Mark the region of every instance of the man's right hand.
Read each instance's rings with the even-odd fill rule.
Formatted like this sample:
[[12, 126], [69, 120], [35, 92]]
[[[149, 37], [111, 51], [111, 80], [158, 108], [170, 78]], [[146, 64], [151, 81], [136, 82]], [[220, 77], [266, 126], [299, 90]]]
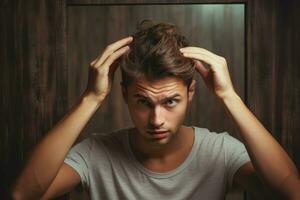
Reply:
[[107, 46], [101, 54], [94, 60], [90, 63], [89, 72], [88, 84], [83, 96], [88, 96], [99, 102], [103, 101], [109, 93], [111, 89], [115, 71], [119, 65], [119, 57], [125, 53], [130, 49], [128, 45], [134, 38], [130, 36], [117, 41]]

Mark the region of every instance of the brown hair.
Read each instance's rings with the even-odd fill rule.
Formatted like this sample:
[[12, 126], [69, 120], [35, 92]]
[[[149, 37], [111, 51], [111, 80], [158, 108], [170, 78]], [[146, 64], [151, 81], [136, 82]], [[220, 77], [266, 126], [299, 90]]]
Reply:
[[122, 56], [121, 61], [122, 82], [121, 83], [125, 88], [135, 79], [143, 77], [150, 81], [154, 81], [167, 76], [174, 76], [182, 79], [187, 86], [189, 86], [192, 80], [195, 69], [195, 64], [192, 59], [187, 58], [182, 55], [179, 49], [188, 46], [188, 43], [185, 37], [179, 33], [178, 27], [170, 23], [162, 23], [154, 24], [154, 22], [150, 20], [144, 20], [139, 24], [137, 26], [137, 30], [133, 36], [133, 40], [130, 44], [130, 50]]

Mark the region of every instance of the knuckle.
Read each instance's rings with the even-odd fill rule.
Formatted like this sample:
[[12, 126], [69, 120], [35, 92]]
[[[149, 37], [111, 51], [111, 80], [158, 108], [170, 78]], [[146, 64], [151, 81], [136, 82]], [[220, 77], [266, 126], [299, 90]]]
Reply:
[[114, 60], [117, 56], [117, 55], [118, 54], [114, 53], [110, 55], [109, 55], [107, 59], [108, 62], [109, 60], [109, 62]]
[[224, 57], [220, 57], [220, 60], [223, 65], [226, 65], [227, 62], [225, 58]]
[[89, 67], [93, 68], [94, 66], [94, 62], [90, 62], [89, 65]]
[[113, 52], [114, 51], [110, 48], [112, 47], [105, 49], [105, 51], [104, 51], [102, 56], [104, 56], [111, 55]]
[[90, 63], [90, 68], [95, 69], [98, 67], [97, 62], [93, 62], [95, 63]]
[[89, 66], [92, 66], [96, 63], [97, 59], [98, 58], [94, 59], [93, 60], [89, 62]]
[[111, 50], [112, 46], [111, 44], [110, 44], [106, 46], [105, 50]]
[[101, 66], [96, 69], [99, 75], [102, 75], [106, 73], [106, 67], [105, 66]]

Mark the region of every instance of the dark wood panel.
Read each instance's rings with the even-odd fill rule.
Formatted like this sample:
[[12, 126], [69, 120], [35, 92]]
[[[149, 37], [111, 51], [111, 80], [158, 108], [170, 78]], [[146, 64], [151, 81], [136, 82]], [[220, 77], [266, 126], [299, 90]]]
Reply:
[[300, 47], [300, 29], [299, 12], [300, 2], [295, 0], [285, 1], [273, 0], [275, 1], [264, 1], [257, 0], [248, 2], [248, 34], [247, 72], [248, 76], [247, 89], [248, 90], [247, 97], [248, 105], [257, 117], [272, 134], [281, 144], [293, 159], [299, 171], [300, 169], [300, 78], [300, 59], [299, 55]]
[[299, 139], [300, 125], [300, 78], [299, 80], [300, 71], [299, 67], [300, 63], [300, 59], [298, 55], [300, 42], [299, 38], [300, 34], [299, 11], [298, 13], [299, 1], [275, 1], [271, 2], [255, 0], [251, 3], [249, 9], [249, 21], [248, 42], [249, 46], [248, 57], [248, 103], [251, 109], [274, 136], [286, 149], [296, 162], [299, 170], [300, 164], [299, 147], [300, 143]]
[[32, 148], [45, 133], [61, 118], [67, 107], [67, 99], [64, 94], [67, 89], [65, 80], [67, 75], [66, 70], [65, 51], [64, 14], [64, 1], [1, 1], [1, 16], [0, 20], [1, 26], [0, 36], [1, 46], [0, 50], [1, 74], [1, 132], [0, 138], [1, 144], [0, 182], [1, 198], [8, 199], [8, 193], [10, 185], [24, 164], [27, 156]]

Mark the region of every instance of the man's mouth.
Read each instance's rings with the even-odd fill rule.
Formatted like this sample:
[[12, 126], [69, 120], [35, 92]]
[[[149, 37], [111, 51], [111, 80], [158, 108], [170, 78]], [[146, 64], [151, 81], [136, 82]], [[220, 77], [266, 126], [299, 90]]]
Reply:
[[163, 130], [154, 130], [150, 131], [146, 131], [151, 135], [152, 138], [157, 139], [162, 139], [167, 137], [169, 133], [169, 131]]

